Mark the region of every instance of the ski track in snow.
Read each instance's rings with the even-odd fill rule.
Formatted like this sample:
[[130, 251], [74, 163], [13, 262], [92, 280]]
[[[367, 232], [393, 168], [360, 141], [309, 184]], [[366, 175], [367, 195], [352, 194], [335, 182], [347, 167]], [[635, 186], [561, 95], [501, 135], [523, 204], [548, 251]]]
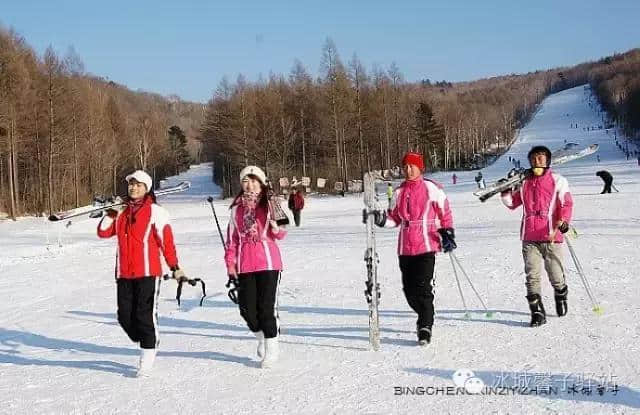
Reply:
[[[416, 347], [415, 318], [403, 298], [396, 253], [397, 230], [377, 230], [382, 295], [380, 313], [382, 347], [379, 352], [369, 351], [367, 307], [363, 293], [365, 234], [361, 219], [362, 200], [359, 196], [307, 198], [301, 228], [291, 228], [281, 247], [285, 265], [280, 290], [281, 360], [275, 369], [261, 370], [255, 354], [255, 340], [226, 294], [223, 251], [206, 196], [220, 194], [211, 181], [210, 165], [196, 166], [172, 180], [192, 180], [192, 188], [186, 193], [167, 196], [159, 200], [171, 213], [180, 263], [189, 276], [205, 278], [209, 296], [199, 308], [199, 289], [184, 286], [182, 310], [176, 309], [174, 282], [162, 283], [160, 314], [161, 343], [152, 378], [134, 379], [139, 352], [119, 327], [115, 317], [114, 240], [99, 240], [95, 233], [96, 220], [76, 218], [70, 226], [34, 218], [0, 222], [0, 295], [4, 300], [0, 305], [0, 413], [486, 413], [640, 413], [639, 363], [640, 315], [637, 298], [640, 285], [635, 273], [640, 239], [640, 167], [615, 147], [612, 130], [583, 131], [583, 127], [602, 124], [601, 115], [587, 105], [590, 95], [582, 86], [553, 95], [545, 101], [530, 124], [521, 130], [511, 150], [483, 172], [487, 183], [502, 176], [510, 169], [509, 155], [526, 164], [526, 153], [534, 144], [545, 144], [553, 150], [562, 147], [565, 140], [583, 145], [599, 143], [600, 163], [594, 155], [553, 169], [568, 178], [575, 203], [574, 222], [580, 236], [572, 242], [605, 314], [596, 316], [567, 251], [565, 258], [569, 288], [569, 314], [561, 319], [556, 318], [551, 285], [543, 280], [543, 300], [548, 313], [548, 324], [536, 329], [530, 329], [519, 237], [520, 210], [508, 211], [496, 196], [482, 205], [473, 195], [475, 171], [457, 172], [459, 184], [451, 185], [451, 172], [432, 176], [444, 184], [453, 210], [458, 246], [456, 253], [494, 316], [488, 319], [461, 275], [470, 318], [466, 319], [448, 257], [439, 254], [436, 264], [436, 316], [433, 341], [427, 348]], [[394, 395], [394, 387], [453, 387], [452, 373], [466, 367], [490, 386], [503, 374], [547, 374], [555, 381], [568, 377], [597, 381], [602, 376], [612, 376], [620, 391], [593, 394], [449, 396]], [[621, 193], [598, 195], [603, 185], [594, 171], [608, 169]], [[223, 229], [227, 225], [229, 200], [214, 201]]]

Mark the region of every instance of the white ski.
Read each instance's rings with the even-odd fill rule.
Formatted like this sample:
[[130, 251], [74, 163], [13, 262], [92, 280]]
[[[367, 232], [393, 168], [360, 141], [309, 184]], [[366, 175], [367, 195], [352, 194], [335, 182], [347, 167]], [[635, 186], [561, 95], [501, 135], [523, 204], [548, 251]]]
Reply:
[[[105, 210], [115, 207], [121, 206], [126, 203], [122, 198], [118, 197], [111, 201], [95, 201], [94, 204], [80, 207], [56, 213], [49, 216], [49, 221], [60, 221], [83, 215], [89, 215], [103, 212]], [[177, 185], [163, 189], [159, 189], [154, 192], [156, 196], [160, 196], [173, 193], [181, 192], [187, 190], [190, 186], [190, 182], [184, 181]], [[99, 214], [98, 217], [103, 215]]]
[[380, 288], [377, 277], [377, 265], [379, 261], [376, 249], [374, 216], [374, 212], [383, 210], [378, 200], [375, 185], [377, 180], [382, 179], [382, 175], [377, 172], [366, 172], [363, 178], [364, 203], [365, 207], [363, 210], [363, 221], [366, 225], [367, 239], [367, 245], [364, 256], [367, 271], [367, 275], [365, 295], [369, 308], [369, 339], [372, 349], [376, 351], [380, 349], [380, 336], [378, 307], [380, 298]]
[[[512, 170], [508, 176], [499, 180], [483, 189], [477, 191], [473, 193], [476, 196], [483, 202], [493, 196], [517, 185], [523, 181], [532, 174], [531, 169], [526, 169], [522, 168]], [[552, 153], [551, 166], [555, 166], [569, 162], [589, 155], [595, 153], [598, 149], [598, 144], [593, 144], [580, 150], [563, 149]]]

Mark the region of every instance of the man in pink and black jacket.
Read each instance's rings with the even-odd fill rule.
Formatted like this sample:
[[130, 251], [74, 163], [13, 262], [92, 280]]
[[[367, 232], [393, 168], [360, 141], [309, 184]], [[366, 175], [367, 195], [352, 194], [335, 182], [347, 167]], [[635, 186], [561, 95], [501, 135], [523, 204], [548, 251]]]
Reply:
[[433, 181], [423, 178], [424, 162], [421, 154], [408, 152], [402, 160], [405, 180], [394, 192], [388, 212], [376, 215], [376, 226], [399, 227], [398, 252], [404, 293], [409, 305], [418, 314], [417, 327], [419, 345], [425, 345], [431, 342], [434, 314], [434, 298], [432, 281], [434, 272], [435, 254], [440, 251], [448, 252], [456, 248], [452, 215], [448, 200], [441, 185]]
[[531, 165], [531, 175], [523, 181], [520, 187], [502, 193], [502, 201], [511, 210], [523, 205], [523, 213], [521, 225], [522, 252], [525, 266], [527, 296], [532, 316], [530, 326], [535, 327], [546, 323], [546, 313], [541, 298], [541, 288], [540, 283], [543, 264], [555, 292], [556, 309], [558, 316], [564, 316], [567, 312], [567, 296], [568, 292], [562, 260], [562, 250], [563, 234], [567, 232], [572, 215], [573, 203], [566, 178], [550, 171], [551, 152], [546, 146], [534, 146], [527, 155]]

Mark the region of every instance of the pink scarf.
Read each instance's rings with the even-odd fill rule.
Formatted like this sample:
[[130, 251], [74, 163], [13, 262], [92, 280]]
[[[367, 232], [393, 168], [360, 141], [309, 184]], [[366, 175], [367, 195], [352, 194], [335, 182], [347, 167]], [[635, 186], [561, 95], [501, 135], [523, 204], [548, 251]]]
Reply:
[[249, 192], [244, 192], [241, 198], [241, 204], [243, 207], [243, 228], [241, 233], [246, 239], [255, 242], [260, 242], [260, 237], [258, 233], [258, 228], [256, 220], [256, 210], [260, 194]]

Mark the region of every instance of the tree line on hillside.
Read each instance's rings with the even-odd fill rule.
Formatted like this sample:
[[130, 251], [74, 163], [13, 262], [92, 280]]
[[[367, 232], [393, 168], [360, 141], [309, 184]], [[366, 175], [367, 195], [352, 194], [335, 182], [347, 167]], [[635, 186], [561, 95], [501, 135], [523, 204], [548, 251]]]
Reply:
[[298, 176], [320, 177], [343, 182], [362, 177], [363, 172], [373, 169], [389, 169], [397, 165], [407, 149], [425, 154], [428, 170], [475, 168], [484, 166], [509, 146], [517, 130], [531, 118], [537, 106], [548, 94], [589, 82], [589, 74], [600, 63], [587, 63], [571, 67], [457, 83], [429, 81], [406, 82], [399, 67], [393, 63], [388, 69], [374, 66], [369, 72], [355, 54], [345, 63], [341, 58], [334, 42], [328, 38], [322, 49], [321, 70], [318, 79], [313, 79], [301, 61], [296, 60], [289, 74], [270, 74], [268, 78], [249, 83], [242, 74], [232, 83], [226, 77], [222, 80], [208, 103], [200, 137], [207, 157], [214, 160], [215, 178], [228, 196], [238, 190], [236, 175], [243, 166], [253, 163], [264, 167], [271, 178]]
[[635, 49], [623, 54], [617, 54], [601, 59], [598, 65], [590, 72], [589, 81], [592, 88], [610, 119], [618, 124], [627, 137], [640, 138], [640, 49]]
[[321, 71], [317, 78], [312, 77], [301, 61], [295, 61], [290, 74], [271, 74], [268, 78], [249, 83], [241, 74], [233, 83], [224, 78], [206, 106], [185, 102], [174, 96], [166, 98], [149, 92], [134, 92], [114, 82], [85, 73], [81, 59], [72, 48], [62, 57], [49, 47], [40, 58], [19, 34], [0, 27], [0, 212], [7, 212], [11, 217], [55, 211], [84, 204], [98, 194], [123, 194], [123, 176], [135, 168], [143, 168], [159, 179], [186, 169], [191, 159], [214, 162], [214, 179], [223, 187], [225, 196], [237, 192], [239, 170], [249, 162], [264, 167], [271, 178], [298, 176], [322, 177], [334, 182], [361, 178], [364, 171], [393, 168], [408, 149], [424, 153], [429, 170], [482, 167], [510, 145], [516, 131], [532, 117], [538, 105], [548, 94], [589, 82], [609, 116], [631, 137], [640, 131], [640, 51], [636, 50], [573, 66], [519, 75], [513, 74], [470, 82], [406, 82], [399, 67], [392, 63], [387, 69], [375, 66], [368, 71], [355, 53], [345, 65], [333, 41], [328, 38], [323, 47]]
[[60, 56], [50, 47], [39, 58], [24, 39], [14, 32], [0, 28], [0, 210], [14, 217], [25, 214], [41, 214], [86, 204], [96, 195], [122, 194], [125, 190], [122, 182], [124, 175], [139, 167], [155, 175], [156, 180], [188, 168], [190, 160], [188, 138], [197, 132], [203, 115], [201, 105], [183, 102], [176, 97], [165, 98], [156, 94], [132, 91], [115, 83], [85, 73], [82, 61], [71, 47], [65, 56]]

